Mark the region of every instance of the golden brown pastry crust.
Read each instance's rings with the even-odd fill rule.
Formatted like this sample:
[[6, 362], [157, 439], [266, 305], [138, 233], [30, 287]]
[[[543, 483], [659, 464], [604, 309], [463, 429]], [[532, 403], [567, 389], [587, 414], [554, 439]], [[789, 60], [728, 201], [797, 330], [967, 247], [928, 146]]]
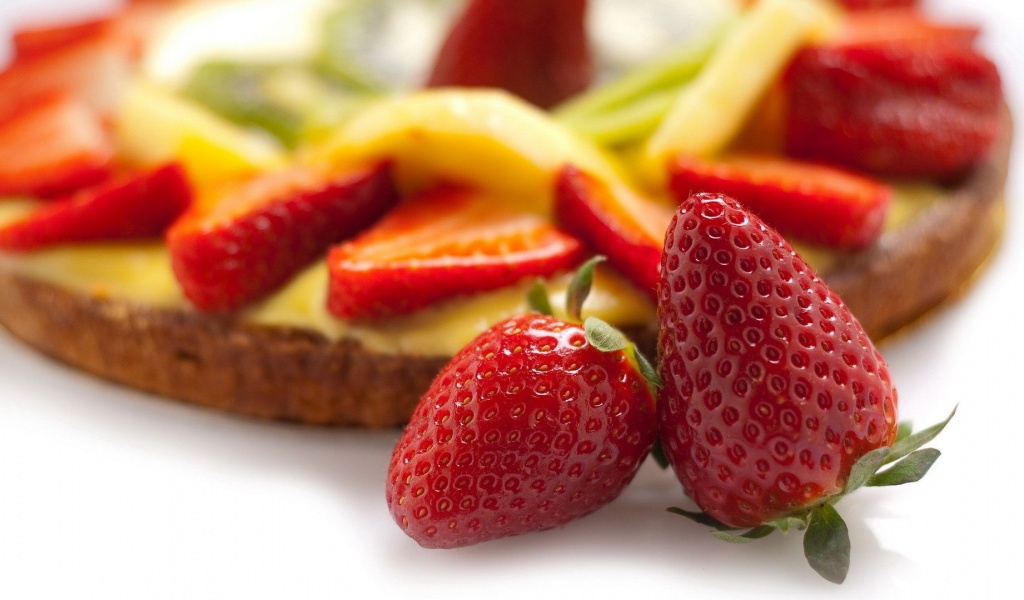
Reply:
[[[115, 382], [171, 398], [252, 417], [329, 425], [387, 427], [402, 424], [447, 358], [374, 353], [352, 339], [333, 342], [313, 331], [254, 325], [227, 317], [214, 317], [190, 311], [154, 308], [116, 299], [93, 298], [0, 269], [0, 323], [25, 342], [56, 359]], [[841, 257], [835, 268], [821, 275], [845, 301], [873, 337], [887, 336], [964, 287], [998, 242], [1002, 232], [1004, 201], [1002, 195], [1007, 173], [1012, 123], [1007, 111], [1006, 126], [989, 157], [948, 194], [900, 230], [886, 233], [875, 245], [865, 251]], [[646, 348], [653, 348], [654, 327], [631, 332]]]

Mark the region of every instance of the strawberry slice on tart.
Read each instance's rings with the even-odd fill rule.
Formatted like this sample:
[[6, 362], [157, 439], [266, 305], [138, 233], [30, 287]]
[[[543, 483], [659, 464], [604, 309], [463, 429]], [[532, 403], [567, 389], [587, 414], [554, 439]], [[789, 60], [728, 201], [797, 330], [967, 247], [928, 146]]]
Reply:
[[192, 197], [192, 190], [182, 167], [174, 162], [147, 171], [116, 177], [102, 184], [81, 190], [68, 197], [43, 205], [25, 217], [0, 228], [0, 250], [24, 252], [65, 244], [88, 242], [158, 238], [189, 207]]
[[922, 43], [921, 38], [889, 39], [808, 47], [799, 52], [790, 65], [784, 79], [788, 104], [784, 125], [786, 154], [803, 159], [828, 162], [881, 176], [949, 181], [956, 178], [984, 157], [996, 139], [1001, 125], [1003, 98], [1001, 80], [996, 66], [983, 54], [964, 43], [962, 37], [954, 34], [936, 34], [937, 43]]
[[519, 210], [491, 193], [455, 187], [440, 187], [409, 199], [360, 236], [333, 248], [328, 257], [330, 276], [328, 308], [337, 317], [348, 319], [372, 319], [410, 313], [444, 299], [507, 287], [525, 279], [549, 276], [573, 268], [584, 256], [584, 246], [575, 238], [561, 231], [539, 215]]
[[388, 162], [373, 166], [337, 171], [301, 166], [257, 175], [216, 188], [211, 197], [201, 198], [195, 208], [175, 223], [166, 236], [173, 271], [187, 298], [201, 311], [222, 312], [238, 310], [272, 292], [334, 244], [351, 237], [370, 225], [394, 206], [398, 199]]
[[611, 183], [572, 165], [566, 165], [559, 173], [556, 180], [555, 209], [556, 217], [562, 226], [585, 242], [589, 247], [608, 258], [608, 262], [653, 299], [655, 299], [665, 230], [672, 216], [672, 208], [648, 199], [621, 182]]
[[805, 241], [830, 247], [855, 249], [867, 246], [881, 233], [885, 215], [892, 196], [891, 187], [859, 174], [829, 166], [766, 155], [736, 154], [709, 160], [680, 155], [674, 158], [670, 165], [670, 188], [681, 203], [697, 192], [722, 193], [740, 200], [746, 207], [785, 235], [792, 235]]
[[35, 102], [0, 118], [0, 195], [54, 196], [106, 179], [111, 174], [115, 153], [114, 144], [97, 114], [79, 99], [63, 94], [58, 94]]

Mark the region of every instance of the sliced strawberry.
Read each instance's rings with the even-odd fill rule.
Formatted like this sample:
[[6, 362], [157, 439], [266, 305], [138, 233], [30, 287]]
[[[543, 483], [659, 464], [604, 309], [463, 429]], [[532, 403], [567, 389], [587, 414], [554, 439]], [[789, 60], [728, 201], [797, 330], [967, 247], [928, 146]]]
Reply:
[[155, 238], [160, 236], [180, 214], [186, 210], [191, 202], [192, 192], [183, 169], [176, 163], [151, 170], [120, 177], [98, 186], [82, 190], [69, 197], [43, 206], [27, 216], [0, 229], [0, 249], [12, 251], [27, 251], [64, 244], [99, 241]]
[[974, 24], [933, 21], [917, 9], [892, 8], [850, 13], [843, 18], [837, 32], [825, 42], [829, 45], [851, 45], [893, 42], [916, 44], [925, 44], [938, 43], [960, 45], [970, 47], [977, 39], [980, 34], [980, 27]]
[[20, 56], [5, 70], [0, 73], [0, 117], [31, 105], [41, 98], [57, 93], [73, 95], [82, 99], [91, 107], [106, 116], [112, 113], [130, 73], [130, 47], [121, 36], [96, 34], [65, 41], [46, 51]]
[[81, 102], [71, 97], [61, 95], [41, 100], [35, 104], [0, 120], [0, 195], [18, 195], [45, 196], [60, 194], [103, 180], [110, 174], [115, 146], [95, 113]]
[[884, 176], [950, 180], [985, 156], [1001, 125], [1002, 94], [1000, 77], [994, 64], [982, 54], [964, 46], [943, 44], [886, 43], [807, 48], [798, 53], [787, 72], [788, 107], [786, 121], [786, 152], [794, 157], [828, 162]]
[[98, 17], [77, 22], [45, 26], [28, 27], [14, 32], [11, 39], [15, 58], [20, 60], [54, 51], [64, 47], [88, 40], [94, 40], [102, 37], [108, 33], [113, 22], [111, 17]]
[[547, 276], [574, 267], [583, 257], [583, 245], [538, 216], [506, 208], [485, 193], [453, 188], [441, 188], [418, 196], [404, 203], [361, 236], [334, 248], [329, 255], [330, 283], [328, 306], [332, 313], [342, 318], [377, 318], [409, 313], [444, 299], [502, 288], [530, 278]]
[[428, 82], [429, 87], [454, 86], [503, 88], [542, 108], [548, 108], [586, 89], [590, 83], [594, 71], [585, 28], [587, 0], [471, 0], [449, 34], [437, 58]]
[[838, 0], [839, 4], [843, 5], [847, 10], [854, 11], [871, 11], [877, 9], [882, 9], [896, 7], [915, 7], [920, 4], [920, 0]]
[[295, 167], [286, 171], [264, 174], [228, 186], [219, 193], [214, 203], [204, 202], [174, 225], [167, 235], [173, 270], [188, 299], [200, 310], [214, 312], [236, 310], [268, 294], [326, 251], [330, 245], [351, 237], [374, 222], [398, 201], [387, 163], [372, 167], [340, 172], [326, 172], [306, 167]]
[[874, 180], [846, 171], [826, 166], [761, 155], [735, 155], [709, 161], [687, 156], [677, 156], [670, 165], [670, 187], [681, 203], [695, 193], [719, 193], [735, 198], [760, 217], [785, 235], [791, 235], [809, 242], [840, 248], [859, 248], [870, 244], [881, 232], [885, 216], [892, 194], [888, 186]]
[[568, 164], [561, 170], [556, 181], [555, 212], [561, 226], [581, 239], [595, 251], [608, 257], [608, 261], [637, 286], [655, 298], [665, 231], [673, 215], [673, 208], [652, 201], [621, 185], [613, 186]]

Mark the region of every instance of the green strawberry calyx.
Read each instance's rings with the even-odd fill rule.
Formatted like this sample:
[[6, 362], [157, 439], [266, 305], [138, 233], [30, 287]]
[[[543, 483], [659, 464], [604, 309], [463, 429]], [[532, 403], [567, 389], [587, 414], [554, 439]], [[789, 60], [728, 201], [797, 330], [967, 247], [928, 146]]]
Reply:
[[[658, 388], [662, 387], [663, 383], [656, 369], [633, 342], [621, 331], [600, 318], [590, 316], [584, 319], [582, 315], [582, 308], [591, 291], [596, 267], [607, 259], [601, 255], [596, 255], [587, 261], [577, 269], [567, 289], [565, 310], [570, 320], [582, 324], [589, 343], [602, 352], [614, 352], [623, 351], [636, 372], [642, 376], [650, 389], [652, 396], [656, 396]], [[538, 280], [529, 291], [527, 298], [531, 310], [541, 314], [554, 315], [548, 292], [542, 281]]]
[[777, 530], [784, 532], [791, 530], [804, 531], [803, 543], [805, 556], [809, 564], [817, 573], [830, 582], [839, 584], [845, 580], [850, 564], [850, 541], [847, 526], [834, 506], [838, 501], [861, 487], [884, 487], [916, 482], [923, 478], [941, 454], [936, 448], [921, 448], [936, 437], [957, 413], [955, 408], [943, 422], [913, 434], [909, 424], [901, 424], [893, 446], [879, 448], [865, 454], [853, 465], [844, 489], [815, 505], [762, 524], [741, 533], [737, 529], [721, 523], [706, 513], [690, 511], [676, 507], [668, 508], [668, 512], [686, 517], [696, 522], [713, 528], [714, 537], [732, 543], [747, 543], [767, 536]]

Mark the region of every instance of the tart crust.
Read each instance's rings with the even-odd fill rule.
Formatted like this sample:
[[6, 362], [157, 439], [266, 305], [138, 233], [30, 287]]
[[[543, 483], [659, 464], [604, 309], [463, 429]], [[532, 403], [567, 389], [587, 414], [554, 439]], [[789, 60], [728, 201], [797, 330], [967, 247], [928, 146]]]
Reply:
[[[315, 331], [256, 325], [228, 317], [214, 317], [187, 310], [154, 308], [127, 301], [89, 296], [0, 269], [0, 323], [18, 338], [51, 357], [114, 382], [170, 398], [251, 417], [316, 424], [381, 428], [403, 424], [448, 357], [375, 353], [351, 338], [332, 342]], [[987, 158], [945, 195], [900, 229], [886, 233], [868, 250], [843, 256], [822, 277], [841, 296], [874, 339], [889, 335], [966, 287], [1002, 236], [1005, 207], [1004, 195], [1013, 125], [1006, 109], [1003, 132]], [[656, 334], [654, 327], [630, 332], [645, 348], [653, 348]]]

